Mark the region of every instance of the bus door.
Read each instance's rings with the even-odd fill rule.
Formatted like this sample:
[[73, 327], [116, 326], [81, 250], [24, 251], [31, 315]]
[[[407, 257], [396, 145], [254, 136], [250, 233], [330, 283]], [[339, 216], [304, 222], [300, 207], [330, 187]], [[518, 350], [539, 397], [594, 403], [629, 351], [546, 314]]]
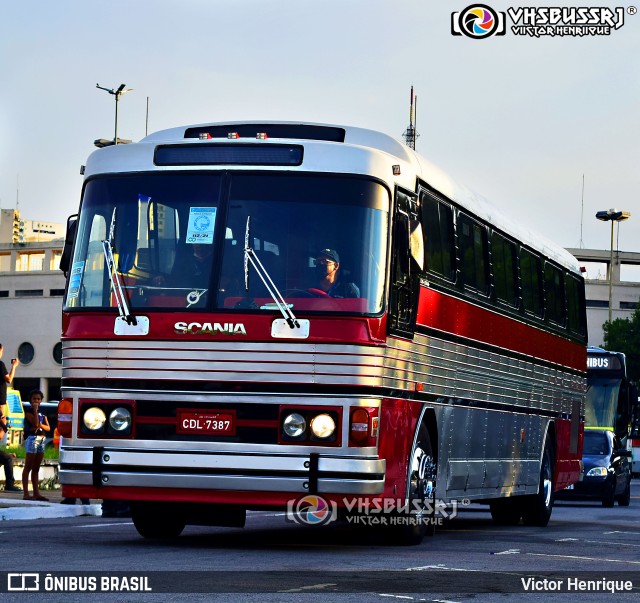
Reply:
[[424, 245], [421, 225], [419, 217], [418, 199], [415, 195], [397, 190], [392, 232], [391, 287], [389, 315], [389, 333], [412, 339], [414, 334], [416, 317], [419, 286], [419, 276], [424, 267]]

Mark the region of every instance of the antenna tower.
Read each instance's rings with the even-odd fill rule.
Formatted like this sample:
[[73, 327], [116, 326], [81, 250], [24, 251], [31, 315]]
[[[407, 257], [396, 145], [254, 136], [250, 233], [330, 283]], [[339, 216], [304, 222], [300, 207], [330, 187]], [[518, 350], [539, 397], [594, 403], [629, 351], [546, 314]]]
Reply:
[[415, 150], [417, 137], [419, 136], [416, 129], [417, 101], [417, 96], [414, 97], [414, 93], [413, 86], [411, 86], [410, 105], [410, 114], [409, 116], [410, 120], [408, 128], [404, 131], [403, 137], [407, 146], [414, 150]]

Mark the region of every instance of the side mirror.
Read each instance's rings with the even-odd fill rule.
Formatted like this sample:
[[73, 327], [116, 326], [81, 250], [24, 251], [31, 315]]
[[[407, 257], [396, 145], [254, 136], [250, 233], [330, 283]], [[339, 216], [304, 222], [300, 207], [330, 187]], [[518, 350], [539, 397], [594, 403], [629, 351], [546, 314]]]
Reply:
[[417, 268], [420, 272], [424, 271], [425, 261], [425, 250], [422, 226], [419, 220], [410, 220], [409, 229], [410, 229], [409, 236], [409, 245], [411, 258]]
[[64, 245], [62, 254], [59, 265], [60, 270], [67, 276], [71, 261], [71, 256], [77, 228], [78, 215], [76, 214], [69, 217], [67, 221], [67, 226]]

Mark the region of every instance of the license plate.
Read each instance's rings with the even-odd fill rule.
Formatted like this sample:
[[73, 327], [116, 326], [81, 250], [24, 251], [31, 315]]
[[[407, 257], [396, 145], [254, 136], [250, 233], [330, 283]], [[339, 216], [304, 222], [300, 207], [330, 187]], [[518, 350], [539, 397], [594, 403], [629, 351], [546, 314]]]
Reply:
[[236, 432], [236, 416], [235, 411], [178, 411], [178, 422], [176, 430], [177, 434], [206, 435], [226, 435], [233, 436]]

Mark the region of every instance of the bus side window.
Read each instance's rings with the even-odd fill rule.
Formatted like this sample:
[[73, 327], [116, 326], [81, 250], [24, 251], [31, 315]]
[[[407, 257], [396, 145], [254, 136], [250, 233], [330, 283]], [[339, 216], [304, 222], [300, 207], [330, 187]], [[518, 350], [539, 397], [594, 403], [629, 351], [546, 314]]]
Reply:
[[528, 249], [520, 248], [520, 273], [524, 310], [538, 317], [542, 317], [543, 311], [541, 281], [541, 263], [540, 258], [527, 250]]
[[421, 195], [422, 207], [422, 218], [425, 233], [426, 267], [427, 271], [442, 277], [451, 282], [455, 281], [456, 270], [455, 261], [455, 240], [453, 211], [450, 205], [441, 202], [429, 194], [423, 191]]
[[501, 235], [494, 231], [491, 236], [492, 266], [493, 270], [495, 290], [497, 299], [513, 307], [517, 307], [519, 297], [517, 283], [516, 258], [516, 247], [514, 243], [506, 239]]
[[584, 306], [584, 294], [581, 281], [568, 273], [565, 277], [565, 285], [567, 300], [567, 309], [568, 327], [571, 332], [581, 335], [585, 334], [584, 312], [581, 310]]
[[547, 262], [544, 269], [545, 293], [545, 302], [546, 318], [557, 325], [564, 325], [566, 316], [564, 284], [562, 276], [562, 271], [558, 268]]
[[488, 249], [486, 228], [466, 215], [460, 212], [458, 223], [458, 240], [462, 281], [465, 287], [473, 290], [482, 295], [487, 295], [489, 291], [488, 269]]

